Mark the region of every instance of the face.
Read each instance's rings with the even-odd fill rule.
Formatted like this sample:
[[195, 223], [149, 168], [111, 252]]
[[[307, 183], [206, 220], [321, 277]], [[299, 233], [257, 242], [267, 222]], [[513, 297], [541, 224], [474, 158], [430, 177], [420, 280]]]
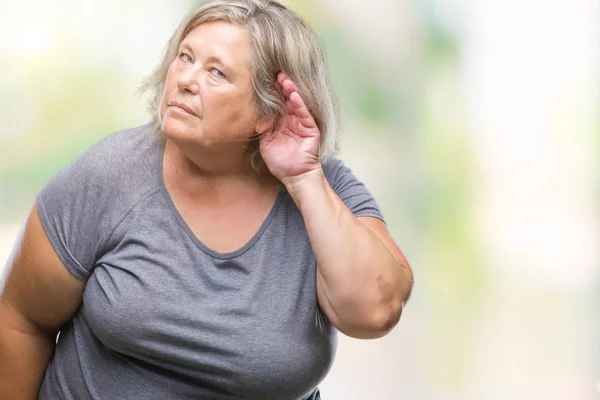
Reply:
[[245, 28], [221, 21], [201, 24], [189, 33], [180, 44], [178, 54], [169, 66], [160, 111], [163, 132], [165, 136], [177, 142], [207, 145], [218, 143], [231, 142], [248, 140], [254, 133], [261, 130], [252, 102], [253, 93], [250, 64], [251, 43]]

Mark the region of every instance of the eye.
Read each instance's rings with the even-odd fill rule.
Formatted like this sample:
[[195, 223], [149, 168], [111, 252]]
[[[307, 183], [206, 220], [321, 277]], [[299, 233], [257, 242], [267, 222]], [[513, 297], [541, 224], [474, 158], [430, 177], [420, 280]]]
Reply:
[[179, 57], [183, 62], [188, 63], [192, 63], [193, 61], [190, 55], [186, 53], [180, 53]]
[[225, 79], [226, 77], [224, 73], [218, 69], [216, 68], [214, 68], [210, 71], [212, 75], [220, 79]]

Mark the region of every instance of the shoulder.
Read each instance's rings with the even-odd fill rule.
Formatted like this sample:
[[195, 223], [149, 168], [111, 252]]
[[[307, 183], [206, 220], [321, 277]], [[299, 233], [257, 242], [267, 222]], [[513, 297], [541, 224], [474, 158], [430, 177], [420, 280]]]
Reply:
[[363, 184], [344, 161], [338, 158], [331, 158], [322, 165], [324, 174], [329, 184], [334, 190], [337, 193], [344, 190], [349, 186], [359, 185], [363, 185]]
[[376, 201], [370, 192], [366, 187], [361, 180], [358, 179], [352, 171], [341, 159], [331, 158], [322, 165], [324, 174], [329, 184], [333, 190], [353, 213], [357, 216], [365, 216], [374, 217], [383, 220], [383, 216]]
[[337, 158], [330, 158], [322, 164], [323, 172], [330, 185], [333, 187], [337, 180], [341, 171], [348, 168], [342, 160]]
[[161, 179], [161, 171], [162, 147], [160, 135], [154, 131], [151, 124], [112, 133], [94, 145], [57, 174], [44, 188], [38, 197], [43, 200], [44, 197], [57, 199], [70, 197], [89, 204], [98, 204], [109, 202], [114, 205], [120, 204], [124, 206], [151, 191], [160, 187]]
[[160, 185], [160, 162], [162, 155], [161, 150], [160, 135], [154, 132], [152, 125], [149, 124], [116, 132], [107, 136], [94, 145], [59, 172], [48, 184], [44, 190], [57, 190], [65, 193], [76, 192], [80, 195], [86, 194], [100, 198], [112, 198], [116, 200], [124, 195], [137, 196]]
[[84, 169], [88, 177], [113, 179], [129, 175], [138, 171], [147, 173], [154, 172], [153, 165], [159, 155], [160, 147], [160, 136], [154, 132], [151, 124], [141, 126], [120, 131], [110, 134], [91, 147], [71, 164], [64, 169]]
[[121, 216], [148, 194], [159, 191], [160, 181], [162, 148], [159, 135], [154, 134], [150, 125], [115, 132], [101, 140], [52, 178], [36, 197], [36, 203], [42, 224], [61, 259], [77, 277], [86, 278], [103, 243], [119, 220]]

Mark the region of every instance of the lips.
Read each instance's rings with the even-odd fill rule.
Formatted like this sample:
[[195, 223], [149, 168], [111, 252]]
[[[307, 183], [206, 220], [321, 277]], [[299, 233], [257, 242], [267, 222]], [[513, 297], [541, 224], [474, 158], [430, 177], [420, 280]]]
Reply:
[[182, 103], [176, 102], [169, 102], [169, 106], [178, 108], [192, 115], [197, 116], [197, 115], [191, 108], [186, 105]]

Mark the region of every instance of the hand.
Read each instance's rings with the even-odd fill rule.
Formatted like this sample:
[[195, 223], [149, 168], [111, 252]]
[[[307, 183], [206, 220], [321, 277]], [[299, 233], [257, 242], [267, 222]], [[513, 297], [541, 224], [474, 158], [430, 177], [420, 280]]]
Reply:
[[270, 172], [278, 179], [283, 182], [292, 178], [299, 177], [308, 172], [321, 168], [319, 153], [320, 132], [316, 123], [298, 92], [298, 88], [285, 73], [279, 73], [276, 85], [281, 91], [285, 99], [285, 115], [281, 117], [274, 130], [261, 136], [260, 141], [260, 153]]

